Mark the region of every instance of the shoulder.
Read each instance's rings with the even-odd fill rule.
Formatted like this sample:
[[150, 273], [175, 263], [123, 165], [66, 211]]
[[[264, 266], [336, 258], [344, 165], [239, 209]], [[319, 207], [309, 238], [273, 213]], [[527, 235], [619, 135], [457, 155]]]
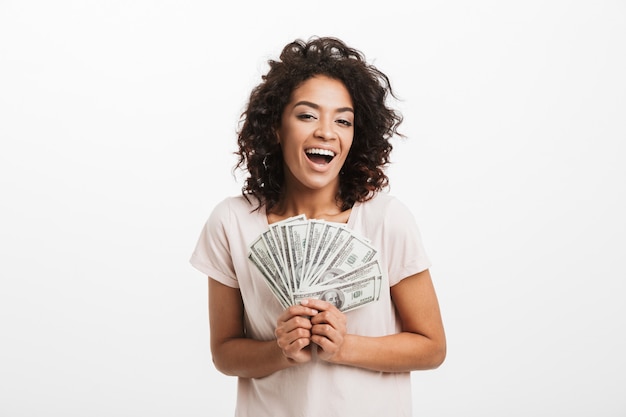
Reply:
[[372, 199], [362, 203], [358, 209], [360, 221], [364, 223], [364, 227], [375, 227], [386, 233], [402, 235], [406, 233], [414, 233], [414, 228], [416, 225], [416, 219], [409, 206], [398, 198], [387, 193], [378, 192]]
[[386, 217], [396, 215], [405, 215], [410, 214], [410, 211], [406, 204], [396, 197], [386, 192], [379, 192], [369, 200], [362, 203], [360, 208], [365, 212], [378, 216], [383, 215]]
[[226, 197], [215, 205], [212, 211], [212, 215], [221, 215], [219, 216], [234, 214], [250, 214], [255, 210], [256, 206], [251, 198], [249, 201], [247, 198], [242, 195], [235, 195]]
[[255, 212], [256, 206], [253, 199], [248, 200], [242, 195], [238, 195], [236, 196], [230, 196], [223, 199], [214, 206], [210, 214], [208, 222], [214, 225], [221, 224], [226, 225], [231, 223], [237, 219], [252, 217], [251, 215], [260, 211]]

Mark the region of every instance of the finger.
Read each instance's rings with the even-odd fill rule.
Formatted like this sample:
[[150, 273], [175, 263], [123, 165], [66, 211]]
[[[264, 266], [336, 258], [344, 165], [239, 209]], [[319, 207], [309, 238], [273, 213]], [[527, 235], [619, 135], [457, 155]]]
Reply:
[[283, 311], [277, 320], [280, 322], [285, 322], [296, 316], [312, 316], [317, 315], [319, 311], [313, 308], [307, 306], [301, 305], [295, 305], [289, 307]]
[[343, 334], [330, 326], [326, 325], [319, 325], [315, 326], [316, 334], [312, 334], [310, 341], [319, 346], [318, 356], [324, 360], [331, 360], [337, 352], [339, 352], [344, 340]]
[[347, 320], [345, 314], [335, 309], [336, 310], [323, 311], [312, 317], [310, 320], [313, 325], [327, 323], [331, 325], [336, 328], [341, 328], [346, 326]]
[[321, 336], [333, 340], [339, 332], [330, 324], [324, 323], [322, 324], [317, 324], [312, 326], [311, 331], [311, 337], [316, 336]]
[[282, 350], [284, 356], [288, 358], [288, 359], [297, 363], [302, 363], [310, 361], [312, 357], [311, 344], [310, 340], [306, 340], [292, 345], [286, 350]]
[[315, 299], [304, 299], [300, 301], [300, 305], [321, 311], [325, 311], [334, 309], [339, 311], [333, 304], [323, 300], [319, 299]]
[[338, 345], [335, 341], [324, 336], [318, 335], [313, 335], [310, 340], [318, 346], [320, 347], [322, 351], [328, 354], [331, 354], [338, 350]]
[[312, 324], [308, 317], [297, 316], [289, 319], [289, 320], [282, 322], [279, 321], [276, 326], [276, 330], [274, 332], [276, 335], [276, 337], [280, 337], [283, 335], [291, 333], [301, 329], [309, 332], [311, 328]]
[[[282, 333], [278, 336], [276, 340], [278, 345], [281, 349], [290, 351], [299, 350], [309, 344], [311, 333], [308, 329], [299, 328], [289, 332]], [[277, 328], [277, 334], [279, 331]]]

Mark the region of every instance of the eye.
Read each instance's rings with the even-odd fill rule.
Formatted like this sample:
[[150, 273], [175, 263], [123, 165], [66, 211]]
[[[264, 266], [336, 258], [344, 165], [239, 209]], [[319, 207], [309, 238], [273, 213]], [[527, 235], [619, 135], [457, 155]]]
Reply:
[[340, 119], [336, 121], [338, 122], [337, 123], [344, 125], [347, 127], [351, 127], [353, 123], [348, 120], [344, 119]]
[[312, 120], [317, 118], [313, 115], [308, 113], [304, 113], [296, 116], [299, 120]]

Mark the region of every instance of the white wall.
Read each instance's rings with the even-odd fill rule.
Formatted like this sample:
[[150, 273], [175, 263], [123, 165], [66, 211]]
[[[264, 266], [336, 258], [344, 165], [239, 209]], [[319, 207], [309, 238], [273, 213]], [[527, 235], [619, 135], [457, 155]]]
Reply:
[[0, 416], [231, 416], [236, 381], [213, 370], [208, 345], [205, 278], [187, 263], [199, 232], [214, 203], [240, 190], [231, 173], [237, 120], [250, 88], [257, 83], [268, 58], [276, 56], [285, 42], [315, 34], [338, 36], [357, 48], [390, 77], [400, 97], [407, 141], [394, 141], [391, 192], [409, 204], [416, 214], [431, 258], [449, 341], [449, 356], [441, 369], [413, 374], [416, 416], [625, 416], [626, 373], [626, 265], [626, 163], [626, 3], [619, 1], [384, 1], [257, 2], [153, 1], [4, 1], [0, 1]]

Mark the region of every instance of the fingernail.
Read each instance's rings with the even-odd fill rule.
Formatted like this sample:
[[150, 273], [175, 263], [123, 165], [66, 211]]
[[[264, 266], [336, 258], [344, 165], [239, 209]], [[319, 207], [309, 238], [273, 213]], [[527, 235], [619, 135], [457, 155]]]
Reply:
[[301, 305], [305, 305], [304, 306], [308, 305], [309, 301], [308, 299], [304, 299], [300, 301]]

